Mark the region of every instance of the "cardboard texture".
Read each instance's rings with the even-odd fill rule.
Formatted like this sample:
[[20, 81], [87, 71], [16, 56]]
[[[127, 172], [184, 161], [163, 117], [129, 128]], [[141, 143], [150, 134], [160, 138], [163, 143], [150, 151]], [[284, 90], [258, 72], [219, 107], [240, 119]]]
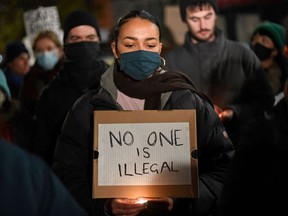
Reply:
[[[193, 158], [191, 152], [197, 151], [196, 122], [196, 110], [180, 110], [164, 111], [147, 110], [143, 111], [94, 111], [94, 150], [97, 154], [93, 160], [93, 189], [92, 194], [93, 198], [115, 198], [164, 197], [185, 197], [198, 198], [198, 162], [197, 158]], [[106, 135], [98, 134], [100, 129], [103, 125], [107, 126], [115, 124], [127, 124], [132, 127], [144, 123], [144, 125], [155, 124], [156, 125], [164, 123], [164, 125], [177, 123], [184, 124], [189, 126], [187, 132], [189, 139], [186, 147], [189, 149], [190, 144], [190, 150], [184, 153], [188, 160], [188, 164], [190, 159], [190, 166], [184, 167], [190, 171], [192, 176], [188, 175], [191, 182], [183, 184], [169, 184], [170, 179], [165, 178], [165, 184], [159, 184], [159, 181], [156, 186], [153, 183], [153, 179], [149, 180], [150, 183], [146, 185], [141, 184], [137, 185], [136, 183], [124, 185], [114, 185], [102, 186], [98, 184], [99, 182], [98, 175], [102, 175], [99, 172], [99, 159], [106, 152], [97, 152], [101, 145], [109, 145], [109, 143], [99, 143], [99, 137]], [[123, 154], [127, 158], [133, 158], [136, 162], [140, 155], [128, 154], [123, 150], [117, 150], [114, 156], [114, 161], [119, 155]], [[167, 163], [163, 170], [173, 170], [173, 164]], [[145, 183], [145, 178], [149, 178], [149, 174], [147, 175], [137, 175], [137, 177], [142, 183], [142, 177]], [[109, 164], [106, 166], [113, 166], [107, 157], [103, 164]], [[115, 178], [115, 174], [107, 177], [107, 180]], [[176, 182], [178, 173], [176, 172], [172, 174], [176, 177]], [[158, 154], [163, 158], [165, 158], [165, 154]], [[136, 178], [135, 176], [130, 176], [126, 178]], [[174, 138], [176, 145], [176, 135]], [[105, 168], [103, 175], [106, 174]], [[120, 171], [123, 175], [124, 171]], [[127, 164], [128, 167], [132, 164]], [[176, 154], [173, 151], [172, 154]], [[145, 169], [140, 170], [141, 172]]]

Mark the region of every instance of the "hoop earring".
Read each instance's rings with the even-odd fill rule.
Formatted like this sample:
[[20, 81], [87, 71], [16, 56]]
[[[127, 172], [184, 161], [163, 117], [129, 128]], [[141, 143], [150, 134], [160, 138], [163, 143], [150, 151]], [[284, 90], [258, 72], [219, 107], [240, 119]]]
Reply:
[[161, 67], [164, 68], [166, 64], [166, 60], [162, 57], [160, 57], [161, 61]]

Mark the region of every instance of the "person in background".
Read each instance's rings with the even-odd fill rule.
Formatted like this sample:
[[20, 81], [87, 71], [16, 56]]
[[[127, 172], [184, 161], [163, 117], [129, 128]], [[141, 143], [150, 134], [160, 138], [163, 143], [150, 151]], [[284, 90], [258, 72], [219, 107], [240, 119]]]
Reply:
[[11, 143], [4, 141], [0, 139], [0, 200], [1, 204], [0, 211], [0, 215], [6, 216], [10, 215], [17, 216], [27, 215], [32, 216], [61, 216], [65, 215], [76, 216], [85, 216], [87, 215], [83, 209], [79, 205], [51, 170], [40, 158], [25, 151], [24, 151]]
[[[268, 112], [261, 118], [256, 121], [254, 120], [250, 122], [245, 127], [242, 132], [239, 148], [237, 150], [232, 161], [227, 177], [224, 183], [222, 195], [220, 199], [218, 216], [239, 216], [246, 215], [248, 211], [251, 215], [281, 215], [287, 211], [287, 204], [284, 198], [288, 192], [287, 178], [288, 160], [288, 94], [284, 92], [284, 97], [274, 106], [272, 110]], [[288, 39], [285, 43], [288, 44]]]
[[24, 78], [30, 70], [29, 59], [30, 58], [29, 53], [27, 49], [23, 43], [18, 41], [12, 41], [7, 44], [5, 48], [4, 59], [4, 60], [1, 67], [4, 72], [5, 75], [10, 89], [12, 98], [19, 100], [19, 94]]
[[9, 141], [14, 141], [12, 138], [12, 136], [10, 128], [7, 124], [7, 118], [4, 114], [9, 107], [10, 105], [9, 103], [11, 96], [10, 90], [7, 83], [6, 78], [3, 72], [3, 71], [0, 70], [0, 139], [3, 139]]
[[233, 143], [237, 146], [238, 137], [239, 131], [244, 124], [251, 119], [263, 115], [264, 111], [271, 109], [274, 103], [274, 96], [266, 74], [264, 72], [260, 62], [252, 50], [235, 41], [228, 40], [220, 29], [216, 25], [218, 9], [217, 0], [180, 0], [180, 12], [182, 20], [188, 26], [188, 31], [185, 36], [185, 41], [183, 45], [174, 48], [166, 54], [167, 67], [173, 69], [182, 71], [190, 77], [198, 88], [209, 97], [213, 104], [216, 111], [224, 124]]
[[[229, 171], [223, 187], [223, 193], [219, 203], [219, 211], [218, 216], [239, 216], [246, 215], [248, 211], [251, 215], [281, 215], [285, 212], [287, 212], [286, 201], [284, 198], [288, 192], [288, 187], [287, 183], [288, 179], [286, 174], [288, 167], [288, 100], [288, 95], [284, 87], [284, 97], [275, 105], [271, 111], [256, 121], [251, 121], [243, 131], [240, 142], [241, 144], [235, 154]], [[269, 21], [268, 26], [261, 24], [259, 25], [274, 32], [274, 38], [280, 26], [271, 26]], [[283, 46], [284, 55], [288, 41], [288, 25], [285, 28], [286, 33], [286, 39]], [[269, 38], [262, 36], [261, 44], [267, 44], [271, 36], [269, 33]], [[261, 48], [264, 50], [262, 54], [276, 52], [275, 49], [269, 51], [265, 48]], [[277, 28], [273, 31], [273, 27]], [[277, 50], [279, 53], [281, 50]]]
[[2, 139], [11, 142], [28, 151], [31, 151], [31, 147], [33, 128], [33, 124], [32, 120], [28, 114], [22, 110], [20, 105], [19, 100], [11, 98], [11, 93], [4, 74], [2, 70], [0, 70], [0, 139]]
[[38, 33], [35, 38], [32, 45], [33, 50], [34, 54], [36, 60], [30, 71], [24, 78], [24, 82], [20, 92], [20, 100], [23, 106], [29, 111], [32, 116], [35, 114], [35, 107], [43, 88], [52, 80], [53, 80], [58, 73], [62, 65], [62, 58], [63, 56], [62, 45], [56, 33], [50, 30], [46, 30]]
[[[284, 56], [288, 59], [288, 16], [287, 16], [284, 21], [285, 35], [285, 43], [283, 52]], [[284, 93], [285, 97], [287, 97], [288, 99], [288, 76], [285, 82], [284, 89]]]
[[99, 27], [96, 19], [94, 15], [86, 11], [77, 10], [70, 13], [66, 18], [63, 25], [64, 35], [64, 45], [63, 49], [64, 53], [63, 66], [59, 72], [55, 79], [53, 79], [43, 91], [36, 105], [35, 120], [35, 133], [34, 152], [39, 155], [50, 165], [51, 165], [57, 138], [61, 131], [62, 124], [69, 109], [79, 97], [90, 89], [99, 88], [101, 75], [103, 74], [107, 67], [106, 63], [101, 59], [100, 52], [100, 43], [101, 39]]
[[[211, 215], [215, 213], [218, 199], [221, 193], [222, 187], [234, 150], [233, 145], [227, 134], [223, 125], [208, 98], [197, 89], [186, 75], [180, 72], [165, 70], [160, 55], [162, 47], [160, 25], [156, 18], [147, 11], [133, 10], [120, 18], [114, 30], [113, 39], [111, 46], [116, 62], [104, 73], [101, 79], [101, 89], [90, 91], [79, 98], [70, 109], [63, 124], [62, 130], [57, 142], [52, 168], [80, 204], [91, 215], [97, 216], [112, 215], [167, 215], [184, 216], [193, 215], [197, 216], [204, 215]], [[197, 138], [199, 169], [199, 198], [176, 198], [164, 197], [157, 199], [161, 204], [155, 207], [150, 206], [146, 207], [142, 204], [131, 203], [129, 199], [92, 199], [92, 175], [93, 153], [93, 113], [99, 110], [174, 110], [176, 109], [195, 109], [197, 117]], [[106, 152], [99, 152], [100, 156]]]
[[285, 37], [285, 31], [284, 27], [279, 24], [267, 21], [260, 24], [255, 28], [251, 37], [250, 42], [251, 48], [257, 56], [261, 62], [261, 64], [265, 71], [268, 75], [271, 87], [275, 96], [275, 104], [279, 102], [284, 96], [284, 90], [285, 82], [288, 78], [288, 68], [287, 59], [284, 55]]

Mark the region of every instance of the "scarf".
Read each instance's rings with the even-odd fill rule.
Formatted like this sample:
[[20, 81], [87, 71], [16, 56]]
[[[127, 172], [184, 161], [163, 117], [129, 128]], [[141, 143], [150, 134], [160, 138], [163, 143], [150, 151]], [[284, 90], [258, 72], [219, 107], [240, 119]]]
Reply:
[[164, 73], [160, 73], [162, 69], [157, 71], [150, 77], [144, 80], [139, 80], [141, 81], [134, 80], [121, 71], [120, 71], [117, 63], [115, 63], [114, 72], [114, 80], [115, 84], [118, 89], [129, 97], [141, 99], [145, 99], [145, 103], [144, 108], [146, 110], [159, 110], [161, 107], [161, 94], [164, 93], [177, 90], [183, 90], [187, 89], [210, 101], [207, 96], [200, 92], [189, 77], [183, 73], [178, 71], [165, 71]]

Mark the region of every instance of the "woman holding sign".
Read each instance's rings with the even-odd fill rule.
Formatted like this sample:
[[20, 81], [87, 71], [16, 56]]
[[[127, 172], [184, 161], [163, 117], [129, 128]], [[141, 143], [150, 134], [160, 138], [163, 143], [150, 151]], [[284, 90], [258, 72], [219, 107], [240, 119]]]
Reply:
[[[160, 26], [156, 18], [146, 11], [132, 11], [120, 18], [115, 28], [113, 41], [111, 47], [116, 60], [114, 65], [109, 68], [102, 77], [100, 90], [94, 90], [82, 96], [74, 105], [68, 113], [64, 122], [61, 134], [58, 139], [53, 169], [82, 206], [92, 215], [124, 215], [128, 216], [139, 215], [174, 215], [178, 216], [193, 215], [211, 215], [216, 212], [217, 201], [220, 196], [223, 183], [234, 151], [233, 146], [220, 120], [206, 96], [199, 92], [185, 75], [179, 72], [164, 70], [164, 62], [160, 56], [162, 46]], [[197, 136], [199, 171], [199, 198], [188, 198], [166, 197], [156, 199], [147, 205], [129, 198], [120, 199], [92, 199], [92, 182], [93, 140], [93, 112], [99, 110], [174, 110], [176, 109], [195, 109], [197, 117]], [[101, 151], [98, 156], [101, 157]]]

